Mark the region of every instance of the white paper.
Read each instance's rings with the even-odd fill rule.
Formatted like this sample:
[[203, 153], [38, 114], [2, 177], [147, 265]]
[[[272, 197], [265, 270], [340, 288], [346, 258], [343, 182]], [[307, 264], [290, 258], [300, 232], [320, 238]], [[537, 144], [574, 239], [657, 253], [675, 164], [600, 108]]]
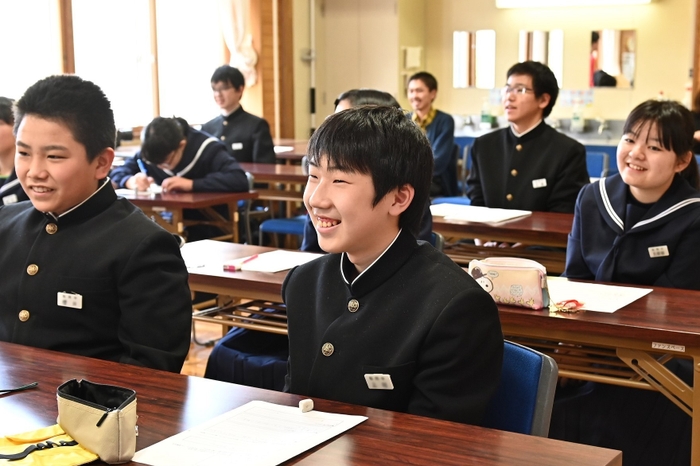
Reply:
[[274, 152], [277, 154], [287, 152], [294, 150], [294, 147], [292, 146], [274, 146]]
[[644, 288], [626, 287], [593, 283], [572, 282], [563, 277], [549, 277], [548, 275], [547, 280], [550, 297], [550, 302], [558, 302], [573, 299], [583, 303], [582, 310], [608, 313], [612, 313], [625, 306], [649, 294], [654, 289], [648, 288]]
[[531, 215], [532, 211], [509, 209], [491, 208], [479, 206], [464, 205], [444, 203], [445, 204], [436, 204], [430, 206], [431, 214], [437, 217], [445, 217], [446, 220], [457, 220], [481, 223], [499, 223], [524, 217]]
[[301, 265], [322, 256], [322, 254], [285, 250], [276, 250], [257, 255], [253, 260], [245, 261], [252, 256], [237, 259], [225, 262], [224, 265], [240, 265], [240, 270], [246, 271], [267, 272], [272, 273], [290, 269], [296, 266]]
[[162, 186], [152, 183], [146, 191], [136, 191], [132, 189], [124, 188], [120, 188], [115, 190], [116, 194], [121, 196], [128, 195], [133, 195], [135, 191], [139, 194], [157, 194], [162, 193]]
[[303, 414], [298, 407], [285, 406], [259, 401], [253, 401], [202, 424], [136, 452], [133, 461], [156, 466], [199, 466], [234, 465], [263, 466], [280, 464], [365, 421], [367, 417], [311, 411]]

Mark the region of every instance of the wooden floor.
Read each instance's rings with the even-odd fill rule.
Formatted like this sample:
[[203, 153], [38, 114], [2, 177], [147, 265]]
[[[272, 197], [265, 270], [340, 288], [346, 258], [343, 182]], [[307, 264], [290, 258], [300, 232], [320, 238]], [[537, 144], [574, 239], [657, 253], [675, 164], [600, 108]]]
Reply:
[[[188, 356], [183, 366], [181, 373], [186, 375], [203, 376], [206, 368], [206, 364], [210, 353], [214, 345], [214, 341], [222, 336], [222, 327], [221, 325], [204, 322], [195, 322], [195, 334], [191, 340], [190, 349]], [[194, 342], [194, 336], [199, 343], [212, 342], [205, 345], [201, 345]]]

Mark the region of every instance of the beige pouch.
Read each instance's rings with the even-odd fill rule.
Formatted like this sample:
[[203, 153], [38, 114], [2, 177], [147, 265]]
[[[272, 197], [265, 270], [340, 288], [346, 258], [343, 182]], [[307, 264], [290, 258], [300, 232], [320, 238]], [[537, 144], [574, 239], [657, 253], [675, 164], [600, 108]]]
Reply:
[[72, 379], [59, 386], [57, 390], [58, 416], [57, 421], [64, 431], [85, 448], [99, 456], [101, 460], [109, 464], [118, 464], [130, 461], [135, 452], [137, 431], [136, 394], [134, 390], [111, 385], [97, 384], [84, 379], [80, 380]]

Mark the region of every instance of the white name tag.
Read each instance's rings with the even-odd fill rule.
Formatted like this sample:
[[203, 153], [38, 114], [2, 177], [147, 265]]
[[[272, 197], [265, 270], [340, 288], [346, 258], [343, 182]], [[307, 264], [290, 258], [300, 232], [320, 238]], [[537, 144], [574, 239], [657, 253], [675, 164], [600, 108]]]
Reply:
[[235, 142], [231, 144], [232, 151], [233, 150], [242, 150], [243, 148], [243, 143], [239, 142]]
[[77, 309], [82, 309], [82, 295], [76, 293], [62, 292], [57, 292], [57, 305], [63, 307], [67, 307]]
[[666, 257], [670, 255], [668, 248], [666, 245], [661, 245], [663, 246], [659, 246], [649, 247], [648, 250], [650, 258], [662, 257]]
[[13, 194], [3, 197], [3, 204], [6, 205], [12, 204], [18, 202], [18, 199], [16, 194]]
[[394, 388], [391, 378], [389, 374], [382, 374], [377, 373], [373, 374], [365, 374], [364, 376], [369, 389], [386, 390], [393, 390]]
[[547, 186], [547, 182], [546, 178], [544, 178], [540, 179], [532, 180], [532, 185], [534, 189], [543, 188]]

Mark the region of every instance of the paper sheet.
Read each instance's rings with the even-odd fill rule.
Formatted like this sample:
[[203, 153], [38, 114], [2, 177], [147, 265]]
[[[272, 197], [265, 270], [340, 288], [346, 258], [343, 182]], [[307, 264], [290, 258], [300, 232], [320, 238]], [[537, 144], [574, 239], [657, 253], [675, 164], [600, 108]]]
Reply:
[[593, 283], [570, 282], [566, 278], [560, 277], [551, 277], [547, 276], [547, 281], [551, 302], [557, 302], [571, 299], [575, 299], [580, 302], [584, 303], [583, 309], [589, 311], [612, 313], [625, 306], [649, 294], [654, 289], [648, 288], [639, 288], [608, 285]]
[[236, 259], [231, 261], [226, 261], [223, 265], [240, 265], [240, 270], [246, 271], [267, 272], [272, 273], [290, 269], [298, 265], [301, 265], [322, 256], [322, 254], [283, 250], [276, 250], [257, 255], [254, 259], [247, 261], [250, 256]]
[[[137, 191], [138, 194], [157, 194], [162, 193], [162, 186], [152, 183], [146, 191]], [[116, 194], [124, 196], [125, 195], [134, 195], [135, 190], [124, 188], [120, 188], [115, 190]]]
[[289, 152], [295, 149], [294, 148], [293, 146], [274, 146], [274, 151], [276, 154], [288, 152]]
[[532, 211], [509, 209], [491, 208], [479, 206], [463, 205], [445, 203], [432, 205], [430, 207], [432, 215], [438, 217], [445, 217], [446, 220], [457, 220], [481, 223], [499, 223], [524, 217], [531, 215]]
[[263, 466], [280, 464], [365, 421], [366, 417], [311, 411], [303, 414], [298, 407], [283, 406], [260, 401], [253, 401], [202, 424], [136, 452], [133, 461], [156, 466], [197, 466], [234, 465]]

